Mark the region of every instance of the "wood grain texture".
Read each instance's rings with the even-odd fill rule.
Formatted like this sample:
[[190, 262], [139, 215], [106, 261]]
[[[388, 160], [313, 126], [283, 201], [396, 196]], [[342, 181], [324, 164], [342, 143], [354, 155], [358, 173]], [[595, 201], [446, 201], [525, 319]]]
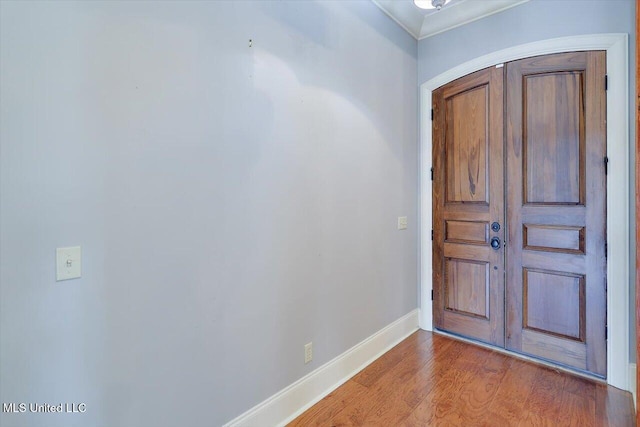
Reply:
[[[502, 68], [493, 67], [474, 72], [433, 91], [433, 309], [436, 328], [586, 371], [601, 377], [606, 376], [606, 344], [604, 330], [606, 319], [606, 180], [604, 170], [606, 150], [606, 95], [604, 85], [606, 67], [604, 50], [538, 56], [510, 62]], [[486, 226], [495, 221], [502, 225], [498, 232], [489, 231]]]
[[622, 398], [629, 394], [618, 389], [599, 384], [596, 388], [595, 392], [596, 400], [596, 425], [624, 426], [635, 425], [634, 420], [634, 413], [633, 402], [629, 399]]
[[489, 312], [488, 302], [489, 268], [488, 263], [468, 260], [447, 259], [445, 262], [445, 309], [482, 317], [487, 319]]
[[464, 243], [486, 245], [489, 240], [489, 224], [485, 221], [463, 221], [447, 220], [445, 224], [445, 241], [453, 243]]
[[[557, 362], [604, 377], [606, 373], [606, 260], [605, 247], [606, 225], [606, 181], [604, 166], [606, 151], [606, 134], [605, 51], [591, 51], [546, 55], [506, 63], [506, 103], [507, 227], [508, 231], [506, 296], [506, 348]], [[528, 322], [536, 331], [527, 328], [527, 310], [534, 315]], [[527, 273], [536, 270], [547, 274]], [[537, 294], [526, 294], [527, 288]]]
[[584, 134], [583, 71], [570, 71], [568, 72], [552, 72], [523, 75], [523, 108], [525, 116], [523, 138], [524, 194], [524, 203], [563, 204], [584, 204], [584, 180], [583, 165], [579, 164], [583, 158], [584, 142]]
[[436, 327], [500, 346], [504, 345], [504, 318], [502, 314], [504, 295], [504, 259], [502, 247], [495, 251], [488, 245], [491, 237], [503, 239], [504, 227], [498, 232], [489, 231], [488, 224], [495, 222], [504, 223], [503, 202], [503, 70], [491, 67], [460, 78], [434, 91], [433, 152], [434, 181], [433, 188], [433, 228], [434, 232], [433, 255], [434, 323]]
[[557, 371], [473, 345], [425, 331], [418, 331], [373, 363], [293, 421], [289, 426], [543, 426], [635, 426], [635, 419], [631, 394], [590, 380]]
[[448, 142], [445, 147], [446, 169], [446, 199], [447, 203], [462, 202], [473, 202], [487, 203], [489, 194], [487, 186], [489, 126], [487, 122], [489, 109], [489, 92], [488, 83], [456, 94], [445, 100], [446, 106], [446, 138]]
[[582, 370], [586, 370], [586, 347], [583, 343], [572, 340], [568, 340], [555, 336], [538, 332], [534, 330], [526, 329], [522, 331], [522, 351], [525, 353]]
[[542, 270], [525, 269], [523, 284], [523, 304], [523, 327], [536, 330], [545, 333], [582, 341], [585, 339], [585, 306], [584, 275], [560, 274]]
[[523, 248], [526, 250], [536, 250], [548, 252], [561, 252], [573, 254], [585, 254], [585, 227], [567, 226], [568, 225], [560, 226], [525, 224], [523, 226]]

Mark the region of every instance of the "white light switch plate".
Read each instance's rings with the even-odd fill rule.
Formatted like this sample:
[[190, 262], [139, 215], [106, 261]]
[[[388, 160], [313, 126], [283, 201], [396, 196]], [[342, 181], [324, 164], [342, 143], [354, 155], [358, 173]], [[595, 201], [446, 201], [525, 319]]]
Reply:
[[59, 281], [77, 278], [81, 277], [81, 249], [79, 245], [75, 247], [57, 248], [56, 251], [56, 280]]
[[407, 229], [407, 217], [405, 216], [403, 217], [398, 217], [398, 222], [397, 226], [398, 230], [402, 230]]

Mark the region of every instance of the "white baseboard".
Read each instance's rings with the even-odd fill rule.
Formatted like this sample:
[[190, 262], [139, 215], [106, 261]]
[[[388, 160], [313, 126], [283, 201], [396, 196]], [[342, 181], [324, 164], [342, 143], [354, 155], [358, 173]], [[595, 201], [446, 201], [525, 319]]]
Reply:
[[637, 385], [636, 376], [637, 370], [636, 372], [637, 367], [636, 363], [630, 363], [629, 366], [629, 382], [628, 382], [630, 390], [628, 390], [632, 393], [634, 406], [637, 412], [636, 401], [637, 398], [636, 393], [636, 389]]
[[234, 419], [222, 427], [258, 426], [257, 425], [281, 426], [293, 420], [307, 409], [348, 380], [361, 370], [418, 329], [418, 309], [416, 309], [377, 332], [345, 352]]

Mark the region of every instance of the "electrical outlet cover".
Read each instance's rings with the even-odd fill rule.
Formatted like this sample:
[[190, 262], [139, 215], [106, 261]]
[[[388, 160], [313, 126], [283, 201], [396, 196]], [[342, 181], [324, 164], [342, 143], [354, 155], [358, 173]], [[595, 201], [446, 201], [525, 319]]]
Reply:
[[308, 343], [304, 346], [305, 354], [305, 364], [306, 364], [312, 361], [313, 357], [313, 353], [312, 342], [309, 343]]

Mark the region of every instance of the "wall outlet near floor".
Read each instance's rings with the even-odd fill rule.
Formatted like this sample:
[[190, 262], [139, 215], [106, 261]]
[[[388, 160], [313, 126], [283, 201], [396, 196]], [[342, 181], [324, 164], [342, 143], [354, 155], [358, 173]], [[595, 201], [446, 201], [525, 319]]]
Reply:
[[398, 217], [398, 221], [397, 226], [398, 230], [402, 230], [407, 229], [407, 217], [405, 216], [401, 217]]
[[310, 342], [304, 345], [304, 353], [305, 357], [304, 359], [306, 364], [312, 361], [313, 357], [313, 346], [312, 342]]

